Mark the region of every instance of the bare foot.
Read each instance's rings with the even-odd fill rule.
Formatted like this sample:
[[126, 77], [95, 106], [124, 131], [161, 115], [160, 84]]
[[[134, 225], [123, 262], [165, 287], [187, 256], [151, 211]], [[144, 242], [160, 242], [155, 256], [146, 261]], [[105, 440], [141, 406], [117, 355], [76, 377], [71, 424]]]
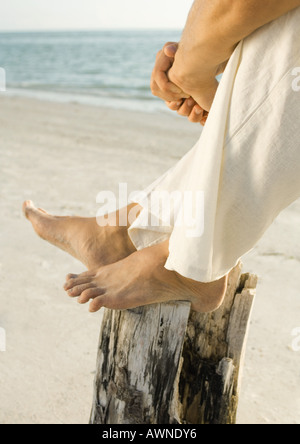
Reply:
[[227, 276], [213, 283], [202, 283], [187, 279], [175, 272], [169, 271], [164, 268], [169, 252], [168, 247], [168, 241], [155, 246], [150, 247], [134, 253], [119, 262], [78, 275], [68, 275], [64, 288], [70, 297], [79, 297], [78, 302], [84, 304], [92, 300], [90, 304], [90, 311], [95, 312], [104, 307], [111, 309], [129, 309], [156, 303], [160, 303], [174, 300], [191, 301], [192, 309], [199, 312], [208, 312], [213, 311], [221, 305], [225, 295], [227, 284]]
[[113, 263], [126, 257], [136, 251], [128, 235], [128, 227], [116, 227], [110, 226], [102, 227], [98, 225], [96, 218], [68, 217], [59, 217], [48, 214], [45, 210], [35, 207], [31, 201], [26, 201], [23, 205], [23, 211], [26, 217], [31, 223], [36, 233], [43, 239], [63, 250], [82, 262], [89, 269], [91, 269]]

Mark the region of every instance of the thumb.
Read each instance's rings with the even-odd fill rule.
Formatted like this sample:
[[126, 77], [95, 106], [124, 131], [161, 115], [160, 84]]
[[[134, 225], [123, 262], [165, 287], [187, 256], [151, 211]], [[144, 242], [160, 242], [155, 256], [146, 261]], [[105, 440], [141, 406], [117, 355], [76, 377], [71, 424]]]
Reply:
[[172, 58], [174, 58], [179, 46], [178, 43], [174, 42], [170, 42], [166, 44], [163, 49], [166, 56]]

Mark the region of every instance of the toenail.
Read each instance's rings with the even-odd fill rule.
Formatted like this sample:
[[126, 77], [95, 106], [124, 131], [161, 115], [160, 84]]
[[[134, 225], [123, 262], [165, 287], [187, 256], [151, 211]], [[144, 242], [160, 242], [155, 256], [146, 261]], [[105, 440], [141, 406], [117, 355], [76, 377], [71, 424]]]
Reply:
[[68, 282], [67, 284], [66, 282], [63, 287], [65, 290], [68, 290], [69, 286]]
[[78, 276], [75, 274], [68, 274], [66, 278], [66, 280], [70, 280], [75, 278]]

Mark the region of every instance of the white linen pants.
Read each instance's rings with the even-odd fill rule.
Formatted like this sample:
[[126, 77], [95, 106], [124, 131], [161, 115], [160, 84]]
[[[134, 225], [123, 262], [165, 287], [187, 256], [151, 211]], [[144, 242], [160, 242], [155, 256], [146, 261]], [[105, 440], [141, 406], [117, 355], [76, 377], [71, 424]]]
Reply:
[[[145, 208], [129, 229], [129, 234], [135, 246], [139, 250], [169, 239], [169, 256], [165, 266], [169, 270], [174, 270], [183, 276], [201, 282], [209, 282], [219, 279], [230, 271], [244, 254], [252, 249], [280, 212], [300, 196], [300, 7], [256, 31], [239, 44], [231, 58], [220, 83], [208, 120], [197, 144], [167, 173], [133, 200]], [[194, 207], [203, 199], [203, 212], [197, 235], [191, 235], [191, 227], [184, 223], [175, 223], [178, 218], [178, 209], [175, 205], [167, 211], [174, 213], [168, 223], [154, 224], [150, 220], [166, 221], [166, 210], [150, 199], [156, 193], [179, 193], [183, 196], [188, 191]]]

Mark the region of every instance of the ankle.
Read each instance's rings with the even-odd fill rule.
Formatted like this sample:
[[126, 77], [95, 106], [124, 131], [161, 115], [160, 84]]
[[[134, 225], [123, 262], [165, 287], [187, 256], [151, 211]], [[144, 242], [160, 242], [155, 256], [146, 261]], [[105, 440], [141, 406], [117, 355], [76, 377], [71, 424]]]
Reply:
[[127, 206], [119, 209], [117, 211], [106, 214], [97, 215], [96, 220], [97, 225], [101, 227], [114, 227], [117, 229], [129, 229], [132, 224], [137, 218], [142, 210], [141, 206], [137, 204], [131, 204]]
[[134, 203], [117, 211], [118, 220], [119, 224], [123, 226], [124, 226], [126, 222], [126, 227], [129, 228], [133, 224], [140, 214], [143, 208], [138, 204]]

